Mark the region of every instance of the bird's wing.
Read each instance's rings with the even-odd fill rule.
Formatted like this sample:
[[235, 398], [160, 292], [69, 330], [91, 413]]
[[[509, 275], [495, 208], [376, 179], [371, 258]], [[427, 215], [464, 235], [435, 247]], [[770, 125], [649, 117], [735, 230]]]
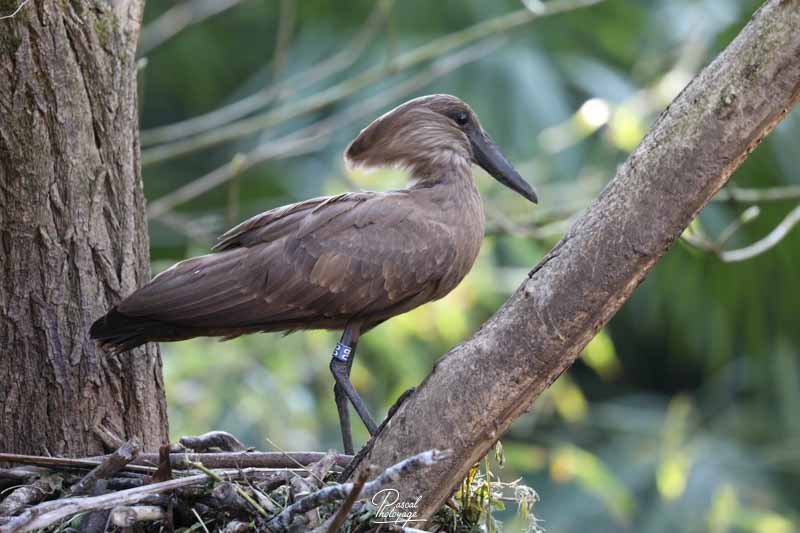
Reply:
[[140, 316], [181, 325], [205, 328], [245, 328], [286, 329], [313, 327], [338, 320], [375, 315], [387, 310], [398, 309], [411, 300], [425, 300], [434, 292], [457, 254], [452, 229], [435, 221], [404, 192], [355, 193], [311, 200], [270, 211], [246, 221], [223, 236], [217, 246], [220, 252], [183, 261], [132, 295], [119, 306], [119, 311], [130, 316]]

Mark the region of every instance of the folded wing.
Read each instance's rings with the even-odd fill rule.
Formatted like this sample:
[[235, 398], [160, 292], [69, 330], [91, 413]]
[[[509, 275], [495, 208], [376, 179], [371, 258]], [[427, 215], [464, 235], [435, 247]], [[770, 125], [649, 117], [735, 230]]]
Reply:
[[448, 228], [433, 220], [418, 208], [406, 191], [382, 193], [349, 193], [339, 196], [319, 198], [269, 211], [242, 223], [221, 237], [215, 253], [186, 260], [159, 275], [120, 304], [116, 310], [127, 317], [172, 325], [187, 336], [210, 335], [235, 335], [249, 331], [272, 331], [296, 329], [339, 328], [348, 320], [359, 318], [377, 323], [398, 311], [403, 311], [430, 299], [455, 256], [454, 239]]

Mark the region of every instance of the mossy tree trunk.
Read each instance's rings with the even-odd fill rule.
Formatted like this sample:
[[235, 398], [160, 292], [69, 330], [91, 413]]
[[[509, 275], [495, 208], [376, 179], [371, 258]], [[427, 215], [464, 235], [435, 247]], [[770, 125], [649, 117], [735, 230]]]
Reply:
[[[144, 0], [31, 0], [12, 18], [0, 19], [0, 451], [60, 455], [96, 454], [113, 446], [118, 438], [138, 437], [145, 448], [154, 449], [167, 439], [167, 421], [159, 352], [153, 345], [115, 358], [101, 353], [87, 335], [90, 324], [112, 304], [148, 279], [148, 244], [139, 161], [135, 50]], [[14, 1], [0, 0], [0, 16], [12, 13], [18, 4]]]

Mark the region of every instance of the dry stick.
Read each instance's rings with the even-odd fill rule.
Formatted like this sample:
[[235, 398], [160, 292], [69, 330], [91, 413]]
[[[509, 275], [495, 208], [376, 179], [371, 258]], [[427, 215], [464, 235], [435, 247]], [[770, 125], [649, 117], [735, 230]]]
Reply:
[[343, 49], [332, 57], [310, 67], [305, 71], [235, 102], [217, 109], [206, 114], [172, 124], [141, 131], [141, 141], [143, 146], [148, 146], [168, 142], [187, 137], [222, 126], [258, 110], [287, 94], [294, 93], [347, 69], [358, 60], [384, 22], [394, 0], [379, 0], [364, 25]]
[[[420, 453], [402, 461], [388, 468], [373, 480], [365, 484], [361, 492], [361, 498], [370, 498], [388, 484], [396, 482], [402, 477], [410, 474], [424, 467], [433, 465], [450, 457], [450, 450], [440, 451], [435, 449]], [[287, 528], [295, 516], [319, 507], [333, 501], [345, 499], [354, 489], [354, 483], [346, 483], [327, 487], [305, 497], [289, 506], [267, 523], [267, 527], [272, 530], [281, 530]]]
[[[182, 453], [170, 453], [170, 461], [172, 468], [178, 469], [185, 468], [194, 468], [194, 463], [200, 462], [207, 468], [277, 468], [282, 469], [303, 467], [321, 460], [326, 454], [318, 452], [289, 452], [285, 454], [281, 452], [230, 452], [208, 453]], [[151, 453], [142, 453], [134, 460], [133, 464], [140, 464], [157, 463], [159, 459], [157, 454]], [[335, 459], [338, 466], [344, 467], [352, 460], [352, 456], [344, 454], [337, 454]]]
[[[260, 514], [265, 517], [269, 516], [265, 509], [240, 487], [235, 485], [236, 492], [250, 504]], [[218, 474], [207, 468], [202, 464], [198, 462], [193, 464], [193, 467], [203, 472], [211, 478], [218, 482], [225, 482]]]
[[[800, 1], [767, 0], [732, 43], [682, 91], [661, 115], [606, 188], [555, 247], [539, 263], [510, 298], [474, 336], [439, 359], [434, 370], [402, 406], [376, 440], [364, 463], [385, 467], [397, 456], [446, 445], [453, 448], [452, 458], [419, 475], [406, 476], [394, 488], [421, 498], [419, 512], [424, 519], [437, 510], [472, 466], [552, 382], [570, 366], [590, 339], [605, 325], [694, 218], [759, 143], [800, 100]], [[456, 403], [447, 395], [455, 388], [469, 390], [476, 400]]]
[[148, 205], [147, 214], [150, 219], [159, 218], [170, 212], [173, 208], [213, 189], [232, 179], [251, 167], [269, 160], [283, 159], [318, 150], [328, 144], [336, 131], [404, 96], [423, 87], [432, 81], [466, 64], [484, 57], [495, 49], [499, 41], [496, 41], [466, 48], [450, 56], [440, 59], [423, 72], [383, 92], [355, 105], [324, 120], [279, 139], [262, 144], [245, 155], [238, 155], [228, 164], [222, 166], [176, 190], [159, 198]]
[[397, 56], [389, 62], [371, 68], [361, 74], [313, 95], [262, 114], [240, 120], [223, 127], [202, 133], [192, 138], [160, 146], [142, 151], [142, 166], [185, 155], [213, 146], [275, 127], [297, 117], [320, 110], [388, 77], [423, 63], [443, 56], [456, 49], [532, 22], [539, 18], [597, 4], [604, 0], [556, 0], [548, 3], [538, 14], [524, 9], [483, 22], [432, 41], [425, 45]]
[[352, 489], [336, 513], [329, 518], [318, 527], [313, 530], [312, 533], [336, 533], [345, 521], [350, 511], [358, 499], [365, 484], [373, 472], [369, 469], [364, 469], [355, 481]]
[[[93, 469], [100, 465], [102, 461], [109, 456], [102, 456], [98, 458], [84, 459], [77, 459], [56, 457], [38, 456], [18, 454], [0, 453], [0, 462], [6, 462], [56, 468], [79, 469]], [[155, 471], [155, 468], [147, 466], [129, 465], [125, 465], [124, 470], [142, 473], [150, 474]]]
[[149, 522], [163, 520], [166, 516], [166, 512], [160, 506], [149, 506], [142, 505], [138, 506], [118, 506], [112, 509], [110, 520], [112, 524], [118, 527], [131, 527], [140, 522]]
[[112, 454], [105, 457], [100, 464], [83, 477], [80, 481], [72, 486], [69, 492], [69, 496], [77, 496], [85, 494], [91, 491], [97, 481], [103, 479], [110, 477], [136, 458], [139, 452], [139, 445], [134, 439], [127, 442]]

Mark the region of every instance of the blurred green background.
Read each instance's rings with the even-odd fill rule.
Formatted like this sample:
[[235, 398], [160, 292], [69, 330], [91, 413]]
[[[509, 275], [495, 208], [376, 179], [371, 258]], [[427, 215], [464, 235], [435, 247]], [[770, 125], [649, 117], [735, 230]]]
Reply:
[[[425, 378], [436, 359], [477, 330], [597, 194], [668, 103], [695, 74], [729, 43], [761, 3], [753, 0], [612, 0], [528, 22], [521, 3], [513, 0], [403, 1], [230, 0], [193, 2], [195, 8], [223, 11], [166, 39], [181, 23], [181, 2], [147, 2], [140, 77], [144, 185], [149, 204], [153, 272], [186, 257], [207, 252], [215, 236], [242, 219], [282, 204], [358, 188], [384, 190], [405, 184], [398, 171], [348, 172], [340, 158], [345, 145], [373, 118], [412, 96], [438, 92], [453, 93], [468, 102], [522, 175], [537, 185], [542, 200], [536, 209], [477, 170], [476, 178], [484, 196], [489, 232], [474, 270], [451, 296], [379, 326], [362, 340], [352, 382], [381, 419], [399, 394]], [[547, 531], [746, 531], [776, 533], [800, 529], [800, 321], [798, 317], [800, 231], [793, 232], [771, 251], [745, 262], [730, 263], [682, 242], [676, 244], [578, 361], [503, 438], [507, 464], [493, 471], [508, 482], [520, 477], [542, 497], [533, 510]], [[287, 336], [255, 335], [228, 342], [198, 340], [163, 345], [172, 437], [223, 428], [262, 450], [272, 448], [267, 439], [288, 450], [340, 448], [339, 433], [328, 363], [337, 333], [303, 332]], [[798, 185], [800, 118], [794, 111], [733, 176], [732, 186], [748, 189]], [[720, 240], [752, 205], [724, 192], [691, 227], [694, 239]], [[725, 249], [739, 248], [766, 236], [798, 202], [795, 198], [758, 203], [759, 214], [728, 236]], [[526, 527], [511, 507], [500, 516], [509, 532]], [[158, 129], [220, 108], [191, 136], [196, 122]], [[527, 2], [534, 11], [580, 2]], [[205, 190], [185, 188], [200, 178], [220, 183]], [[293, 153], [286, 142], [317, 135]], [[365, 430], [356, 423], [356, 441], [365, 441]], [[469, 402], [469, 390], [453, 392]]]

